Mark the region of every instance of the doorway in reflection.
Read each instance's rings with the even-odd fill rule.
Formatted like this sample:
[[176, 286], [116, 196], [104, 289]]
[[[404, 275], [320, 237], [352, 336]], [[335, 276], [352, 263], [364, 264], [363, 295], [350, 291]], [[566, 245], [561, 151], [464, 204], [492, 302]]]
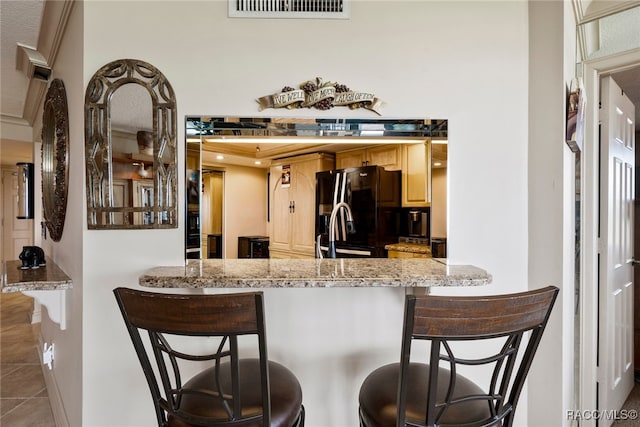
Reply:
[[202, 175], [201, 221], [202, 228], [203, 258], [223, 258], [223, 211], [224, 189], [224, 171], [204, 169]]

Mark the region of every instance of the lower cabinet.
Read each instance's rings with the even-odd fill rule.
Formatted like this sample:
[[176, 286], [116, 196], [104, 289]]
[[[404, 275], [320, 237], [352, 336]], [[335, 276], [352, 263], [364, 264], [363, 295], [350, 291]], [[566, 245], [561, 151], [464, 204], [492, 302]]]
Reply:
[[315, 258], [315, 200], [316, 172], [334, 169], [335, 165], [335, 158], [332, 154], [316, 153], [278, 160], [278, 163], [271, 166], [270, 171], [269, 187], [270, 207], [269, 212], [270, 216], [269, 227], [270, 258]]

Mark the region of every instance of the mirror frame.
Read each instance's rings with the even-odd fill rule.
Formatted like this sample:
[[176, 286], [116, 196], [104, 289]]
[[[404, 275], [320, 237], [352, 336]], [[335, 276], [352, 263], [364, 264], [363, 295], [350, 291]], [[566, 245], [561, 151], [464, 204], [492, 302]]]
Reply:
[[59, 79], [54, 79], [48, 89], [44, 103], [43, 113], [42, 140], [41, 152], [42, 156], [42, 192], [44, 224], [49, 231], [50, 236], [53, 241], [60, 241], [63, 232], [67, 206], [69, 161], [69, 136], [68, 109], [66, 91], [63, 81]]
[[[177, 130], [176, 101], [173, 89], [164, 75], [154, 66], [146, 62], [134, 59], [120, 59], [109, 63], [100, 68], [92, 77], [87, 87], [85, 97], [85, 136], [87, 221], [89, 229], [145, 229], [178, 228], [177, 206], [179, 198], [177, 191]], [[142, 86], [150, 95], [152, 107], [153, 135], [153, 205], [148, 207], [114, 207], [113, 192], [112, 138], [111, 119], [112, 98], [116, 90], [124, 85], [133, 83]], [[151, 224], [135, 224], [132, 218], [149, 213], [154, 218]], [[115, 218], [119, 215], [125, 220], [119, 224]], [[166, 153], [170, 153], [172, 158], [166, 159]]]

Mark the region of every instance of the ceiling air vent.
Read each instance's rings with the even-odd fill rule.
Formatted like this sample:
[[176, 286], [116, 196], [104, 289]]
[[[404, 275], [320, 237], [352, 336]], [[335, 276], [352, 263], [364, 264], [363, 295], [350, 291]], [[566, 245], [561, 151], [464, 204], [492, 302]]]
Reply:
[[229, 16], [235, 18], [304, 18], [327, 19], [349, 19], [349, 0], [229, 0]]

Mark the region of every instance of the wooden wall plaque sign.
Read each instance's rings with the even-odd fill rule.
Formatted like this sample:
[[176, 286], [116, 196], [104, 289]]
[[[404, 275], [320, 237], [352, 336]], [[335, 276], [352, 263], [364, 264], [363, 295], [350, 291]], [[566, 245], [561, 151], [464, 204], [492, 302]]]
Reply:
[[328, 110], [334, 107], [338, 107], [343, 106], [352, 109], [364, 108], [380, 115], [377, 109], [382, 105], [382, 101], [377, 98], [374, 93], [361, 91], [354, 91], [345, 85], [335, 82], [324, 82], [319, 76], [314, 80], [310, 80], [300, 84], [298, 89], [288, 86], [283, 87], [280, 92], [258, 98], [259, 111], [269, 108], [285, 108], [289, 109], [310, 108], [314, 108], [320, 110]]

